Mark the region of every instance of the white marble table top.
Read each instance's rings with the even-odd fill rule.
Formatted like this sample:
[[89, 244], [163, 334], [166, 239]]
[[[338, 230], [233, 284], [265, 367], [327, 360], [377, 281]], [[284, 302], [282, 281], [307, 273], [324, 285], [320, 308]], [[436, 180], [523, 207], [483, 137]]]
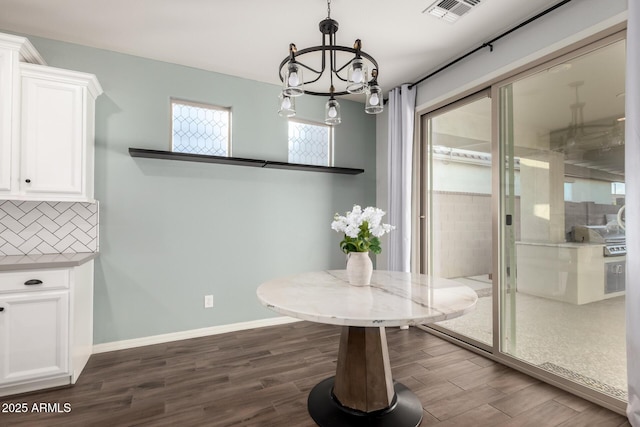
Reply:
[[257, 290], [257, 295], [262, 304], [278, 313], [314, 322], [350, 326], [372, 327], [413, 325], [440, 321], [457, 317], [474, 310], [477, 300], [477, 294], [470, 288], [452, 280], [416, 274], [374, 270], [370, 286], [361, 287], [349, 285], [345, 270], [331, 270], [303, 274], [271, 280], [260, 285]]

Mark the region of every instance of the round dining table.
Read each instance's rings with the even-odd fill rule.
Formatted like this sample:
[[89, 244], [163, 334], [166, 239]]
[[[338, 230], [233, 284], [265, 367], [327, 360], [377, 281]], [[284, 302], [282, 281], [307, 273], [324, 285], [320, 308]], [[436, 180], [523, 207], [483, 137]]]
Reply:
[[345, 270], [329, 270], [299, 274], [267, 281], [257, 288], [257, 297], [264, 306], [278, 313], [308, 321], [342, 326], [335, 376], [323, 380], [312, 389], [308, 398], [308, 412], [319, 426], [417, 427], [422, 419], [422, 404], [410, 389], [392, 378], [385, 328], [426, 324], [459, 317], [475, 309], [478, 294], [470, 288], [456, 281], [422, 274], [374, 270], [370, 286], [354, 286], [349, 284]]

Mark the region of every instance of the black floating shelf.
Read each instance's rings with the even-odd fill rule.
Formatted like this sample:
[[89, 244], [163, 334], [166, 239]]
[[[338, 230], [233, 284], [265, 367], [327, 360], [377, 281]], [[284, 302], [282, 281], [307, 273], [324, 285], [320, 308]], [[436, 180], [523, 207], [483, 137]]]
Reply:
[[311, 171], [354, 175], [363, 173], [364, 169], [322, 166], [281, 162], [265, 160], [251, 159], [235, 157], [215, 156], [157, 150], [144, 149], [138, 148], [129, 148], [129, 153], [131, 157], [137, 157], [185, 161], [211, 163], [258, 167], [267, 168]]

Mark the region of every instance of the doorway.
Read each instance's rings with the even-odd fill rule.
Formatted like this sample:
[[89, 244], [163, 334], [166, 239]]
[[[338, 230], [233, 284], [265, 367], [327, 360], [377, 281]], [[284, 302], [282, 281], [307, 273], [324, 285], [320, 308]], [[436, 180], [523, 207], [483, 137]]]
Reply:
[[459, 281], [478, 292], [478, 304], [474, 314], [428, 326], [433, 330], [493, 355], [496, 359], [620, 408], [626, 406], [625, 300], [624, 145], [625, 39], [621, 33], [524, 71], [475, 94], [421, 115], [422, 179], [422, 213], [425, 218], [420, 229], [422, 272]]
[[479, 347], [487, 349], [493, 345], [492, 308], [492, 170], [491, 147], [491, 101], [489, 91], [485, 90], [422, 117], [424, 133], [425, 160], [428, 164], [424, 187], [429, 188], [424, 201], [428, 210], [426, 226], [423, 230], [423, 264], [432, 275], [456, 280], [474, 289], [478, 295], [478, 309], [468, 315], [452, 320], [440, 322], [431, 326], [452, 333], [459, 333]]

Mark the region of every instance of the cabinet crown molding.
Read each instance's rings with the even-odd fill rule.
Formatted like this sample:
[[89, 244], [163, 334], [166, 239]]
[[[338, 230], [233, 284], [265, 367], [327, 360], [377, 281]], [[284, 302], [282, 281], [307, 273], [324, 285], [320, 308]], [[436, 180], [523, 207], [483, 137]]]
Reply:
[[41, 78], [51, 78], [59, 82], [66, 82], [87, 87], [89, 93], [94, 99], [104, 92], [97, 78], [94, 74], [63, 69], [47, 66], [34, 64], [22, 63], [20, 65], [21, 72], [23, 76], [27, 76]]
[[20, 54], [20, 61], [30, 63], [42, 65], [46, 65], [46, 63], [39, 53], [27, 38], [3, 33], [0, 33], [0, 48], [4, 48], [16, 51]]

